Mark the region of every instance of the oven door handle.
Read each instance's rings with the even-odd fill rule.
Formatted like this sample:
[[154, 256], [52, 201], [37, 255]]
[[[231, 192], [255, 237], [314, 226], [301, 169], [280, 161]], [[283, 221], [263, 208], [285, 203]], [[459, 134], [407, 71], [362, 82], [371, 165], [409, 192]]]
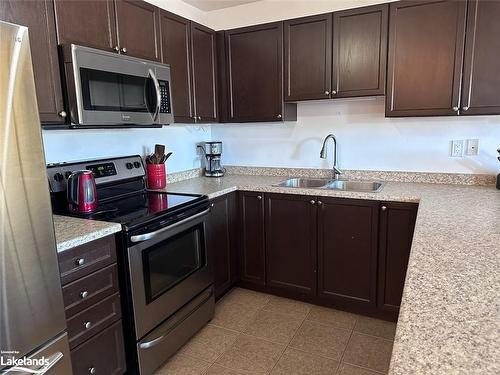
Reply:
[[171, 230], [188, 222], [195, 219], [205, 215], [210, 212], [210, 208], [187, 218], [168, 226], [155, 231], [143, 234], [131, 236], [130, 241], [133, 242], [139, 242], [151, 239], [156, 237], [167, 231]]
[[156, 107], [155, 111], [153, 115], [153, 121], [156, 121], [158, 117], [161, 105], [161, 95], [160, 86], [155, 74], [152, 69], [149, 69], [148, 72], [154, 84], [156, 93]]

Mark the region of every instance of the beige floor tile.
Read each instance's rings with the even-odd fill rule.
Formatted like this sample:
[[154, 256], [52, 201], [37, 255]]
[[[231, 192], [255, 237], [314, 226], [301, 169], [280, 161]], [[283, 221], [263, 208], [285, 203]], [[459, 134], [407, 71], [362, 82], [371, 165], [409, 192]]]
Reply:
[[239, 371], [222, 367], [218, 365], [214, 364], [208, 370], [204, 375], [252, 375], [251, 373], [247, 372]]
[[292, 315], [296, 318], [300, 319], [304, 319], [307, 315], [311, 309], [311, 305], [303, 302], [275, 296], [271, 296], [269, 301], [263, 308], [264, 310], [287, 314]]
[[369, 317], [359, 316], [354, 327], [354, 331], [384, 338], [391, 340], [393, 340], [395, 335], [396, 329], [396, 323], [386, 321]]
[[199, 375], [204, 374], [211, 364], [205, 361], [196, 359], [185, 355], [177, 354], [168, 361], [163, 367], [156, 371], [154, 375]]
[[216, 364], [232, 369], [249, 372], [253, 374], [265, 374], [269, 372], [277, 362], [285, 348], [285, 345], [274, 343], [260, 339], [245, 335], [240, 335], [232, 347], [227, 350], [216, 362]]
[[262, 338], [279, 343], [288, 344], [302, 323], [302, 320], [293, 318], [293, 316], [280, 313], [261, 310], [247, 327], [245, 331], [246, 334]]
[[184, 354], [193, 357], [202, 359], [212, 363], [236, 340], [238, 333], [223, 328], [207, 325], [180, 350], [180, 354]]
[[340, 360], [349, 340], [351, 331], [342, 328], [320, 324], [306, 320], [303, 323], [289, 345], [291, 347], [302, 350], [311, 354], [316, 354], [326, 356], [337, 361]]
[[296, 350], [291, 348], [287, 348], [284, 354], [280, 359], [278, 363], [271, 372], [271, 375], [334, 375], [339, 363], [334, 360]]
[[350, 313], [338, 310], [317, 306], [313, 306], [306, 319], [312, 321], [324, 324], [332, 325], [343, 328], [351, 330], [354, 326], [356, 322], [357, 315]]
[[379, 373], [369, 370], [355, 366], [343, 363], [342, 363], [336, 375], [378, 375]]
[[239, 288], [234, 288], [225, 296], [223, 298], [221, 302], [228, 303], [237, 303], [253, 309], [259, 309], [263, 307], [270, 299], [270, 295], [263, 293], [258, 292], [247, 289]]
[[215, 315], [211, 322], [211, 324], [222, 327], [242, 332], [254, 318], [259, 310], [254, 308], [224, 300], [216, 304]]
[[381, 372], [388, 372], [393, 344], [391, 341], [380, 338], [365, 335], [354, 332], [350, 340], [343, 358], [343, 362], [361, 366]]

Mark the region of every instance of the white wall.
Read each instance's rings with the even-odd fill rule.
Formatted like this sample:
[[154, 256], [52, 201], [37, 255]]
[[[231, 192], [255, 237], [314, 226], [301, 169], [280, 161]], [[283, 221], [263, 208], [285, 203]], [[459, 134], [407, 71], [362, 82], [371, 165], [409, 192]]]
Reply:
[[[479, 173], [496, 174], [500, 168], [500, 164], [496, 159], [496, 150], [500, 145], [500, 116], [494, 116], [411, 118], [384, 118], [384, 98], [368, 98], [366, 99], [343, 99], [332, 101], [306, 102], [298, 104], [298, 122], [239, 124], [221, 124], [212, 126], [212, 139], [224, 141], [223, 163], [228, 165], [320, 168], [330, 168], [332, 164], [332, 146], [329, 140], [327, 160], [319, 159], [319, 153], [323, 138], [330, 133], [335, 133], [338, 143], [338, 164], [341, 169], [391, 170], [433, 172]], [[456, 158], [449, 157], [451, 139], [479, 139], [479, 155]]]
[[210, 139], [210, 127], [203, 127], [184, 125], [171, 125], [161, 128], [127, 129], [74, 130], [43, 130], [43, 137], [47, 163], [79, 160], [139, 154], [143, 156], [153, 151], [155, 143], [165, 144], [167, 151], [173, 151], [172, 155], [167, 162], [167, 173], [186, 170], [200, 167], [200, 158], [196, 150], [196, 143]]

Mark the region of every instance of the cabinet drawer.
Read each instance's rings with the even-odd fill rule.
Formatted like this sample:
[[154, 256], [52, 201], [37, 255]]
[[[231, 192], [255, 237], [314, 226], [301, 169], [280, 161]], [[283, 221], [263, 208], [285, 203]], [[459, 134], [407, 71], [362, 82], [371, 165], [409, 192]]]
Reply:
[[58, 255], [61, 278], [61, 282], [63, 285], [80, 278], [91, 273], [116, 261], [116, 248], [114, 236], [109, 236], [62, 252]]
[[116, 263], [103, 269], [91, 274], [72, 283], [66, 285], [62, 288], [63, 292], [63, 297], [66, 313], [66, 317], [69, 318], [75, 314], [95, 304], [111, 294], [116, 293], [119, 289], [118, 283], [117, 268]]
[[118, 292], [93, 306], [75, 315], [71, 318], [67, 320], [68, 333], [69, 337], [70, 348], [74, 348], [115, 321], [121, 318], [120, 298]]
[[73, 375], [87, 375], [92, 372], [91, 369], [94, 369], [95, 374], [117, 375], [125, 373], [126, 369], [122, 328], [122, 320], [119, 321], [71, 351], [73, 371]]

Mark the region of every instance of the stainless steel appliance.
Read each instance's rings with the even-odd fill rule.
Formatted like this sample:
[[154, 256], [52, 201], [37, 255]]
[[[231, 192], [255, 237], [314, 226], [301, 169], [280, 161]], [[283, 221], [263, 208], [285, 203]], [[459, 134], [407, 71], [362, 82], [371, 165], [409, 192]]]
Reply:
[[210, 177], [222, 177], [225, 173], [225, 169], [221, 165], [222, 143], [223, 142], [216, 141], [212, 142], [204, 142], [197, 146], [203, 150], [205, 158], [205, 176]]
[[133, 126], [160, 126], [174, 122], [173, 116], [169, 65], [81, 46], [72, 44], [62, 46], [67, 96], [67, 101], [69, 105], [71, 124], [75, 127]]
[[89, 219], [117, 222], [122, 225], [121, 243], [118, 250], [118, 262], [120, 270], [126, 344], [127, 348], [128, 371], [132, 373], [151, 374], [214, 316], [213, 278], [212, 266], [207, 257], [205, 233], [205, 223], [209, 209], [208, 197], [198, 195], [165, 193], [145, 190], [145, 171], [140, 155], [119, 158], [53, 165], [48, 165], [48, 173], [52, 194], [54, 211], [61, 214], [74, 215], [66, 210], [65, 193], [65, 177], [75, 170], [88, 169], [94, 172], [100, 206]]
[[93, 212], [97, 209], [98, 205], [97, 192], [93, 172], [89, 170], [82, 170], [72, 173], [68, 178], [67, 198], [70, 210], [81, 213], [89, 213]]
[[44, 158], [29, 43], [27, 27], [0, 22], [0, 149], [2, 154], [0, 172], [0, 290], [0, 372], [22, 373], [15, 368], [24, 367], [41, 374], [62, 375], [72, 374], [65, 318], [50, 201], [47, 189], [47, 176], [44, 169]]

